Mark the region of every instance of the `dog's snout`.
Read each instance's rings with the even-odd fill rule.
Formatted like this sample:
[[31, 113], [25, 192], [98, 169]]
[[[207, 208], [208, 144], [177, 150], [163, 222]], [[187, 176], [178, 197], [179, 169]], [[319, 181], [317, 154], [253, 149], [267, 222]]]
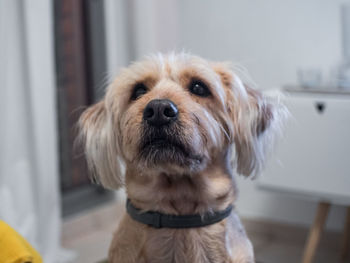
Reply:
[[151, 125], [156, 126], [160, 126], [168, 124], [176, 120], [178, 115], [178, 110], [175, 104], [171, 101], [167, 99], [156, 99], [149, 102], [144, 110], [143, 115], [143, 119], [149, 123]]

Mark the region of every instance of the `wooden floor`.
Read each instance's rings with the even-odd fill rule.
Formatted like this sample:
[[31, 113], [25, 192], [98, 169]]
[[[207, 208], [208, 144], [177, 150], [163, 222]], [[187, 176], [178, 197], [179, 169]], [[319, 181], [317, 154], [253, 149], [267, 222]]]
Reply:
[[[63, 232], [62, 239], [64, 247], [76, 252], [76, 259], [72, 262], [77, 263], [91, 263], [102, 262], [106, 257], [109, 244], [112, 238], [112, 234], [120, 217], [124, 210], [124, 204], [112, 203], [80, 215], [66, 219], [63, 226]], [[308, 232], [307, 228], [276, 223], [243, 219], [247, 232], [254, 246], [257, 263], [297, 263], [301, 262], [304, 246]], [[314, 263], [338, 263], [340, 254], [341, 234], [334, 232], [325, 232], [322, 236], [315, 256]], [[349, 258], [345, 263], [350, 263]]]

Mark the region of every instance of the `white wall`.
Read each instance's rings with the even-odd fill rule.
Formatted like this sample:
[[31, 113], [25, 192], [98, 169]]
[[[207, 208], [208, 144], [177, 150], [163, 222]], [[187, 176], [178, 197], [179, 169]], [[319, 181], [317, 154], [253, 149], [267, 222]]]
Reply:
[[246, 66], [262, 88], [279, 87], [287, 83], [296, 82], [296, 69], [302, 67], [315, 67], [323, 69], [325, 73], [339, 60], [341, 48], [340, 35], [340, 16], [339, 1], [331, 0], [292, 0], [282, 1], [274, 0], [262, 1], [258, 0], [212, 1], [203, 1], [194, 0], [190, 1], [181, 1], [180, 8], [180, 45], [194, 52], [213, 59], [224, 60], [230, 60], [241, 63]]
[[[134, 42], [133, 58], [137, 59], [152, 52], [165, 52], [175, 49], [188, 51], [213, 60], [221, 60], [237, 62], [246, 67], [261, 89], [278, 88], [286, 84], [297, 84], [296, 70], [302, 68], [320, 68], [327, 79], [330, 71], [340, 60], [341, 52], [340, 3], [345, 2], [338, 0], [263, 0], [223, 0], [219, 1], [205, 0], [152, 0], [147, 1], [133, 0], [135, 20], [134, 29]], [[311, 224], [317, 204], [281, 194], [257, 190], [253, 182], [241, 178], [239, 182], [240, 196], [238, 207], [240, 214], [247, 217], [268, 219], [299, 224]], [[340, 207], [333, 208], [327, 225], [332, 228], [340, 228], [344, 219], [344, 209]]]

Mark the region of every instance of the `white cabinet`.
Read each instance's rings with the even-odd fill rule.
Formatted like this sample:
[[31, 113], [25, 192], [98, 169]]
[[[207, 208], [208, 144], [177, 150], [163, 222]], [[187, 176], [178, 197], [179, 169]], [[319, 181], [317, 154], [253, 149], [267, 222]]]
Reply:
[[303, 197], [307, 196], [319, 200], [328, 201], [333, 203], [350, 205], [350, 94], [346, 94], [294, 91], [296, 92], [285, 92], [286, 97], [285, 102], [291, 114], [291, 118], [289, 119], [285, 128], [283, 136], [278, 143], [274, 153], [270, 158], [263, 175], [260, 179], [258, 185], [262, 188], [293, 193]]

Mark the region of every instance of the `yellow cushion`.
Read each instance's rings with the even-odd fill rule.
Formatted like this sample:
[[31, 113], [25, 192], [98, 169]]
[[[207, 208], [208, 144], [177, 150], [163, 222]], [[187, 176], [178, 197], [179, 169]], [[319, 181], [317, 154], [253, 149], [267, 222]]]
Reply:
[[0, 220], [0, 263], [28, 263], [26, 262], [35, 263], [42, 263], [42, 259], [39, 253], [20, 235], [12, 228], [7, 224], [4, 221]]

